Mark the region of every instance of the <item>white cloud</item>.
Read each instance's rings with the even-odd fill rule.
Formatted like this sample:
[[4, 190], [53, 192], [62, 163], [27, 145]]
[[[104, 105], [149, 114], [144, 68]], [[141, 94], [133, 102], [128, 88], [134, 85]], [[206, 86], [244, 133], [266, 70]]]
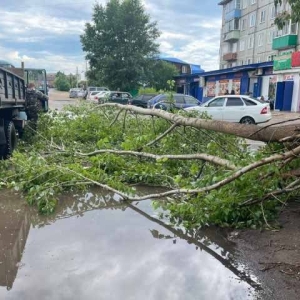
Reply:
[[[76, 71], [76, 65], [85, 70], [84, 54], [81, 50], [79, 35], [83, 33], [85, 23], [91, 21], [93, 6], [96, 0], [78, 0], [74, 1], [68, 0], [52, 0], [44, 3], [39, 0], [1, 0], [0, 19], [0, 59], [6, 59], [17, 65], [23, 60], [32, 67], [45, 68], [51, 72], [61, 70], [67, 73]], [[198, 0], [190, 0], [188, 4], [179, 0], [143, 0], [144, 6], [153, 21], [157, 20], [161, 36], [159, 40], [162, 55], [176, 57], [191, 63], [199, 64], [206, 70], [218, 69], [219, 41], [221, 22], [221, 13], [216, 12], [219, 8], [216, 0], [201, 0], [201, 6]], [[99, 4], [104, 4], [107, 0], [98, 0]]]

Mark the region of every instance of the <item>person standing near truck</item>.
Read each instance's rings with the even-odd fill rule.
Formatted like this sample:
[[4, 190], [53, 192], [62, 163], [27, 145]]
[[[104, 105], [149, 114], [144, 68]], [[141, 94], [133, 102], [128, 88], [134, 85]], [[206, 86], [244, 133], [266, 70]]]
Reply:
[[36, 91], [35, 84], [33, 83], [29, 83], [27, 87], [26, 94], [26, 96], [25, 107], [28, 120], [31, 122], [31, 126], [35, 131], [37, 128], [38, 114], [42, 109], [45, 105], [45, 104], [48, 100], [48, 96], [37, 90]]

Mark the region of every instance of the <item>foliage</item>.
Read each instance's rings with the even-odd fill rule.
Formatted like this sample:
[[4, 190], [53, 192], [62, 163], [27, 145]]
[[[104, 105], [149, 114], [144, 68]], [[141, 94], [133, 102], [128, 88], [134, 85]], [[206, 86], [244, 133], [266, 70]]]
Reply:
[[76, 75], [74, 75], [70, 73], [71, 74], [67, 75], [68, 80], [71, 88], [76, 88], [78, 83], [78, 81]]
[[58, 72], [56, 75], [54, 83], [54, 86], [60, 91], [69, 91], [69, 90], [71, 86], [70, 81], [67, 76], [62, 72]]
[[[282, 11], [279, 13], [277, 15], [275, 22], [279, 29], [282, 29], [285, 25], [289, 23], [290, 19], [293, 23], [298, 23], [300, 20], [300, 1], [298, 0], [274, 0], [277, 11], [279, 7], [282, 7]], [[291, 8], [287, 8], [287, 3], [290, 7]]]
[[86, 57], [90, 65], [90, 70], [86, 73], [89, 79], [89, 83], [100, 83], [114, 90], [118, 89], [126, 91], [134, 90], [138, 87], [151, 60], [158, 52], [158, 45], [155, 40], [160, 36], [155, 23], [150, 22], [150, 17], [145, 12], [140, 0], [111, 0], [105, 5], [95, 3], [92, 22], [86, 24], [84, 34], [80, 36], [83, 49], [87, 54]]
[[146, 94], [159, 94], [159, 93], [155, 88], [151, 88], [149, 87], [147, 88], [140, 88], [138, 92], [139, 95]]
[[149, 85], [154, 87], [157, 90], [167, 90], [169, 87], [167, 83], [168, 81], [173, 79], [174, 77], [175, 76], [179, 74], [178, 70], [175, 66], [170, 63], [163, 61], [159, 60], [155, 60], [149, 67], [147, 71], [148, 71], [148, 75]]
[[[83, 102], [75, 106], [68, 107], [62, 112], [51, 111], [40, 118], [38, 126], [38, 135], [25, 134], [27, 141], [21, 141], [19, 151], [8, 161], [0, 161], [0, 186], [13, 188], [24, 193], [29, 204], [34, 205], [43, 213], [50, 213], [54, 210], [59, 194], [68, 190], [81, 189], [95, 185], [108, 185], [115, 189], [130, 195], [136, 193], [131, 184], [144, 184], [163, 187], [165, 189], [194, 189], [208, 186], [231, 175], [233, 171], [223, 167], [196, 160], [181, 160], [161, 159], [155, 160], [134, 155], [119, 155], [108, 153], [92, 156], [84, 156], [79, 153], [86, 153], [99, 149], [109, 149], [146, 152], [160, 155], [165, 154], [179, 155], [197, 153], [205, 153], [225, 159], [238, 166], [242, 167], [275, 153], [280, 153], [284, 150], [278, 143], [256, 152], [251, 152], [243, 140], [235, 137], [205, 130], [197, 130], [190, 127], [179, 127], [156, 143], [149, 144], [170, 127], [169, 123], [162, 119], [121, 112], [111, 107], [99, 107]], [[209, 224], [216, 224], [221, 226], [252, 227], [261, 227], [276, 216], [278, 205], [287, 200], [287, 196], [278, 196], [277, 200], [265, 201], [263, 205], [257, 205], [241, 207], [240, 205], [244, 200], [261, 198], [268, 192], [278, 188], [283, 179], [279, 176], [280, 172], [286, 172], [291, 168], [299, 168], [300, 161], [296, 159], [290, 164], [273, 163], [249, 172], [231, 183], [210, 192], [157, 200], [154, 207], [162, 207], [169, 214], [171, 221], [184, 224], [187, 228]], [[269, 174], [276, 174], [272, 178]], [[291, 179], [284, 179], [287, 183]], [[290, 198], [295, 194], [290, 193]]]

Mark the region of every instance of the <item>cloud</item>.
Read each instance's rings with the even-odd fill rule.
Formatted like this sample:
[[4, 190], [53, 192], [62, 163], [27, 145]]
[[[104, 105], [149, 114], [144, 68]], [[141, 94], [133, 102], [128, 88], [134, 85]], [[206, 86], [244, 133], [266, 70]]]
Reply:
[[[72, 72], [78, 67], [85, 71], [85, 62], [79, 36], [83, 33], [85, 23], [91, 21], [95, 0], [55, 0], [44, 2], [37, 0], [1, 0], [0, 17], [0, 59], [5, 59], [18, 66], [22, 59], [31, 67], [47, 68], [48, 72], [61, 70], [67, 73]], [[199, 64], [206, 70], [218, 69], [219, 39], [221, 24], [221, 12], [216, 0], [201, 0], [201, 6], [198, 0], [190, 0], [188, 4], [180, 0], [143, 0], [144, 6], [152, 21], [157, 21], [158, 27], [161, 32], [159, 40], [162, 56], [173, 56], [191, 63]], [[105, 4], [107, 0], [97, 0], [101, 4]]]

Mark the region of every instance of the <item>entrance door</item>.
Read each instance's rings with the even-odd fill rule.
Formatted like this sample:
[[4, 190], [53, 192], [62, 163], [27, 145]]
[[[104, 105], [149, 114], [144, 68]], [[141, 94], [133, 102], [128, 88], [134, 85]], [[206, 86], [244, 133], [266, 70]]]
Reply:
[[291, 111], [292, 102], [293, 92], [294, 82], [292, 81], [286, 81], [285, 84], [284, 93], [283, 102], [283, 106], [282, 110], [285, 111]]
[[275, 104], [275, 109], [280, 110], [282, 110], [283, 106], [284, 92], [284, 82], [278, 82], [277, 85], [276, 93]]
[[292, 81], [286, 81], [282, 82], [278, 82], [277, 85], [276, 96], [275, 105], [275, 109], [277, 109], [283, 111], [291, 111], [292, 100], [293, 94], [293, 90], [294, 82]]

